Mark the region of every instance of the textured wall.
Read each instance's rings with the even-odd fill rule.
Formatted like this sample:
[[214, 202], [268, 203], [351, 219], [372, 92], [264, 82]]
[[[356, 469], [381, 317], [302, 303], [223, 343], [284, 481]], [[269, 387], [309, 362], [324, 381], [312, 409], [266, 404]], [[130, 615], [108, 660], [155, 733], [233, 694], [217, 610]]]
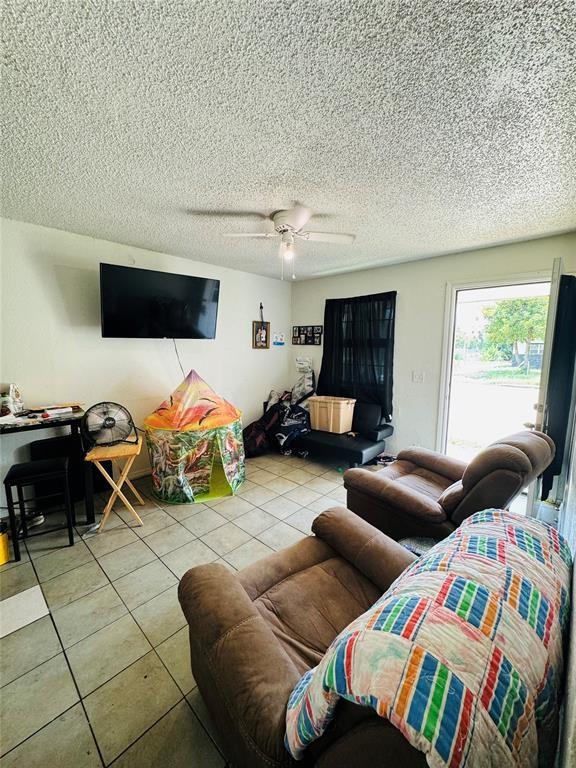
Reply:
[[275, 242], [227, 241], [220, 236], [225, 230], [256, 231], [262, 226], [258, 218], [192, 216], [189, 209], [276, 210], [298, 200], [332, 217], [311, 222], [314, 228], [357, 233], [354, 246], [301, 243], [297, 272], [301, 276], [361, 268], [396, 260], [449, 252], [569, 229], [576, 225], [576, 135], [573, 128], [576, 109], [576, 17], [573, 0], [362, 0], [190, 0], [150, 1], [3, 0], [3, 72], [4, 216], [272, 276], [279, 274]]
[[[178, 348], [185, 369], [195, 368], [216, 391], [243, 410], [245, 424], [261, 414], [262, 402], [272, 387], [287, 386], [295, 377], [288, 346], [261, 350], [251, 350], [251, 321], [257, 319], [260, 300], [264, 303], [265, 319], [270, 320], [272, 331], [290, 332], [290, 285], [266, 278], [50, 229], [8, 220], [1, 220], [2, 286], [0, 328], [3, 355], [0, 367], [0, 383], [17, 382], [28, 404], [79, 399], [87, 405], [107, 399], [126, 404], [138, 425], [183, 379], [171, 339], [105, 339], [101, 337], [98, 270], [100, 261], [220, 279], [220, 297], [216, 340], [178, 340]], [[36, 438], [30, 432], [19, 437], [5, 436], [0, 440], [4, 464], [11, 463], [16, 448]]]

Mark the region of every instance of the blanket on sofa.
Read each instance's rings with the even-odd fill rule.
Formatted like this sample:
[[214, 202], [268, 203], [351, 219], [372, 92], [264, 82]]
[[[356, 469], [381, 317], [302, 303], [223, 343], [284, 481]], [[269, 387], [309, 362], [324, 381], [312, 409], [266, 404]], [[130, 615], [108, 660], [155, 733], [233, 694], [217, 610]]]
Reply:
[[412, 745], [426, 754], [429, 766], [500, 768], [553, 765], [563, 665], [563, 635], [568, 624], [571, 556], [568, 546], [554, 528], [504, 511], [488, 510], [471, 515], [456, 531], [408, 568], [374, 606], [347, 627], [332, 643], [320, 664], [302, 677], [288, 700], [286, 746], [294, 758], [301, 759], [306, 746], [321, 735], [329, 725], [340, 697], [371, 708], [398, 728]]

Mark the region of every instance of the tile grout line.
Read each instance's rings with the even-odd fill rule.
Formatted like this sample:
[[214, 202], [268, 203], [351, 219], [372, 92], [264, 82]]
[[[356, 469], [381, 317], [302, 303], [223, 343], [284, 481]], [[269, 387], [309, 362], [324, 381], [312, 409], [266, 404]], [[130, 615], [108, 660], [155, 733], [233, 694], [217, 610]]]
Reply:
[[[70, 573], [77, 568], [79, 568], [92, 562], [98, 563], [98, 566], [103, 573], [109, 585], [113, 587], [115, 593], [124, 607], [126, 608], [127, 614], [124, 615], [130, 615], [149, 644], [151, 649], [130, 664], [129, 664], [121, 670], [98, 686], [85, 697], [82, 697], [75, 677], [69, 662], [67, 652], [69, 649], [64, 648], [60, 634], [54, 620], [53, 611], [46, 601], [51, 622], [56, 633], [61, 650], [49, 659], [47, 659], [41, 663], [45, 663], [61, 653], [63, 653], [68, 669], [73, 681], [78, 697], [78, 702], [76, 702], [70, 707], [51, 720], [25, 739], [13, 747], [9, 752], [25, 743], [30, 738], [63, 714], [73, 708], [76, 704], [80, 702], [86, 719], [103, 765], [107, 765], [104, 760], [94, 732], [87, 713], [84, 703], [84, 699], [105, 685], [111, 680], [123, 672], [139, 660], [149, 653], [153, 652], [155, 656], [160, 662], [162, 666], [166, 671], [180, 693], [182, 692], [175, 678], [161, 657], [157, 650], [158, 647], [180, 632], [185, 626], [179, 628], [155, 646], [151, 643], [144, 630], [136, 618], [133, 613], [117, 590], [113, 582], [100, 563], [100, 558], [91, 550], [82, 537], [81, 533], [75, 525], [75, 531], [80, 541], [85, 544], [87, 549], [90, 553], [91, 559], [86, 562], [64, 571], [51, 579], [46, 580], [46, 582], [41, 582], [37, 580], [45, 600], [43, 585], [51, 580]], [[160, 510], [169, 516], [174, 522], [149, 534], [149, 536], [167, 529], [174, 524], [178, 524], [194, 535], [193, 539], [180, 547], [170, 550], [162, 555], [158, 555], [149, 545], [146, 541], [146, 537], [142, 537], [138, 536], [136, 540], [115, 550], [108, 552], [100, 557], [104, 557], [109, 554], [116, 552], [134, 543], [138, 540], [144, 542], [152, 554], [155, 560], [162, 562], [175, 577], [179, 581], [182, 579], [168, 566], [163, 562], [162, 557], [177, 551], [193, 541], [201, 541], [203, 545], [209, 548], [215, 556], [215, 559], [222, 559], [226, 561], [227, 556], [228, 556], [248, 542], [244, 542], [231, 550], [221, 555], [210, 547], [207, 543], [203, 541], [202, 537], [195, 534], [183, 525], [181, 521], [172, 516], [168, 510], [164, 507], [160, 506], [155, 498], [150, 498], [146, 491], [142, 490], [143, 495], [155, 505]], [[228, 519], [226, 518], [224, 522], [202, 535], [207, 535], [213, 531], [218, 529], [229, 523], [234, 524], [238, 528], [249, 535], [251, 540], [256, 541], [267, 546], [273, 551], [278, 551], [258, 539], [258, 536], [273, 527], [279, 523], [284, 523], [294, 530], [294, 531], [303, 536], [310, 535], [305, 532], [297, 528], [285, 520], [288, 518], [277, 518], [265, 509], [257, 504], [254, 504], [248, 500], [244, 499], [247, 503], [252, 504], [252, 508], [273, 516], [276, 519], [264, 529], [256, 534], [253, 534], [243, 529], [234, 522], [238, 518]], [[141, 738], [175, 707], [184, 700], [198, 722], [204, 732], [208, 737], [210, 741], [214, 746], [218, 753], [220, 755], [226, 760], [225, 756], [222, 755], [218, 746], [214, 741], [211, 735], [196, 712], [187, 699], [186, 696], [193, 692], [194, 688], [187, 694], [183, 694], [176, 704], [168, 710], [150, 726], [142, 732], [135, 741], [129, 745], [118, 755], [114, 757], [114, 762]], [[70, 648], [85, 640], [119, 620], [120, 619], [115, 619], [115, 620], [101, 627], [80, 640], [73, 644]], [[32, 565], [36, 577], [38, 580], [38, 573], [33, 559], [27, 545], [25, 545], [29, 557], [29, 561]], [[138, 608], [172, 589], [175, 584], [165, 590], [163, 590], [149, 600], [135, 608]], [[270, 501], [282, 497], [290, 498], [285, 495], [291, 491], [279, 493], [272, 491], [275, 495]], [[100, 588], [99, 588], [66, 604], [69, 605], [82, 599], [95, 592]], [[126, 521], [118, 515], [118, 516], [122, 522], [120, 525], [113, 527], [122, 527], [131, 528], [131, 526], [127, 525]], [[334, 489], [330, 491], [324, 492], [315, 491], [320, 497], [329, 495]], [[140, 566], [122, 575], [125, 576], [133, 573], [143, 566]], [[294, 513], [302, 509], [309, 509], [304, 505], [300, 504], [299, 508]], [[237, 494], [233, 494], [230, 498], [244, 498]], [[206, 505], [207, 508], [217, 512], [217, 507], [211, 507]], [[262, 488], [266, 488], [266, 485], [261, 485], [256, 482], [255, 485]], [[263, 467], [258, 469], [263, 469], [271, 474], [276, 474]], [[52, 554], [48, 552], [35, 559], [40, 559], [46, 555]], [[192, 517], [203, 510], [199, 510], [189, 517]], [[253, 510], [250, 510], [237, 517], [241, 517]], [[322, 513], [309, 510], [317, 515]], [[63, 547], [59, 547], [54, 551], [60, 551]], [[300, 487], [305, 484], [296, 484]], [[319, 475], [315, 475], [312, 477], [320, 477]], [[247, 476], [248, 482], [250, 480]], [[281, 477], [279, 474], [277, 477]], [[19, 676], [17, 679], [23, 676]]]
[[116, 755], [110, 763], [103, 762], [104, 767], [108, 768], [141, 739], [147, 733], [154, 727], [167, 715], [183, 701], [187, 701], [184, 694], [180, 699], [148, 727], [133, 741], [128, 744], [120, 753]]
[[[46, 602], [51, 622], [61, 647], [62, 651], [69, 673], [78, 696], [78, 702], [75, 702], [73, 706], [80, 702], [84, 715], [92, 736], [95, 745], [102, 764], [105, 765], [104, 759], [93, 728], [86, 709], [75, 677], [65, 650], [63, 644], [61, 636], [48, 603]], [[62, 715], [64, 713], [60, 713], [57, 717], [53, 718], [50, 722], [45, 724], [43, 728], [45, 727]], [[46, 600], [41, 584], [40, 586], [44, 599]], [[38, 574], [33, 563], [33, 567], [38, 579]], [[70, 711], [71, 707], [64, 711]], [[37, 733], [43, 729], [38, 729]], [[25, 743], [20, 741], [20, 744]]]
[[[68, 648], [64, 648], [60, 634], [54, 620], [51, 608], [47, 603], [50, 619], [58, 639], [61, 650], [49, 659], [41, 663], [45, 663], [61, 653], [64, 657], [71, 677], [78, 696], [78, 701], [76, 702], [28, 736], [9, 750], [6, 754], [20, 746], [64, 714], [69, 711], [79, 703], [82, 705], [82, 708], [103, 766], [108, 766], [104, 759], [84, 703], [84, 699], [91, 695], [127, 669], [142, 658], [150, 653], [154, 654], [171, 679], [178, 690], [183, 695], [176, 703], [151, 725], [146, 729], [118, 755], [115, 756], [113, 762], [116, 760], [161, 720], [166, 715], [176, 706], [184, 700], [198, 722], [200, 726], [210, 740], [214, 745], [219, 755], [221, 755], [220, 751], [202, 722], [185, 697], [195, 689], [193, 688], [186, 694], [183, 693], [174, 677], [152, 644], [137, 620], [115, 589], [115, 591], [119, 598], [127, 609], [127, 615], [131, 616], [150, 645], [150, 650], [113, 675], [87, 694], [82, 696], [72, 668], [69, 661], [67, 653], [68, 650], [84, 640], [92, 636], [102, 629], [104, 629], [119, 619], [109, 623], [79, 641]], [[162, 644], [179, 632], [184, 627], [181, 627], [162, 641]], [[156, 597], [172, 589], [172, 586], [155, 596]], [[44, 599], [46, 599], [41, 584], [39, 583]], [[114, 586], [105, 572], [104, 572], [109, 581], [110, 585]], [[33, 566], [37, 579], [38, 574]], [[32, 669], [37, 669], [40, 664]], [[91, 594], [99, 590], [94, 590]]]
[[186, 697], [195, 689], [191, 689], [193, 690], [188, 694], [184, 696], [184, 700], [201, 727], [208, 736], [208, 737], [218, 753], [223, 759], [225, 762], [227, 768], [228, 765], [228, 760], [221, 750], [209, 731], [204, 725], [200, 717], [196, 712], [191, 704]]
[[[214, 745], [219, 755], [223, 757], [220, 751], [207, 730], [200, 719], [196, 714], [185, 697], [195, 689], [193, 687], [188, 694], [183, 694], [176, 680], [170, 670], [164, 662], [157, 650], [158, 646], [154, 646], [150, 641], [143, 628], [139, 623], [136, 617], [133, 613], [131, 609], [130, 610], [122, 597], [115, 588], [114, 588], [120, 599], [123, 603], [127, 609], [128, 613], [135, 622], [142, 633], [150, 645], [151, 651], [146, 652], [148, 653], [153, 652], [158, 660], [169, 676], [180, 693], [182, 693], [182, 697], [170, 708], [159, 718], [140, 734], [136, 740], [132, 742], [123, 750], [119, 754], [115, 756], [112, 763], [119, 759], [126, 752], [139, 740], [159, 722], [167, 715], [177, 706], [183, 701], [185, 702], [198, 722], [198, 723], [208, 738]], [[156, 559], [162, 562], [161, 558], [145, 541], [145, 537], [139, 537], [140, 541], [144, 541]], [[160, 645], [168, 640], [173, 637], [185, 627], [181, 627], [170, 635], [162, 640], [163, 641], [157, 645]], [[162, 507], [157, 507], [167, 513], [176, 523], [181, 524], [180, 521], [176, 520], [169, 512]], [[167, 588], [151, 599], [152, 600], [169, 591], [174, 585]], [[114, 675], [113, 677], [106, 681], [100, 686], [93, 690], [97, 690], [107, 683], [118, 675]], [[123, 575], [129, 575], [129, 573], [133, 573], [139, 568], [133, 570]], [[171, 572], [179, 581], [179, 577], [172, 571]], [[142, 493], [147, 497], [145, 498], [151, 498], [144, 492]], [[114, 584], [109, 578], [110, 584], [114, 587]], [[132, 665], [128, 665], [128, 667], [125, 667], [121, 672], [128, 668]], [[196, 538], [192, 540], [199, 540], [199, 537], [194, 537]], [[139, 658], [143, 658], [143, 656], [148, 654], [144, 654]], [[103, 765], [107, 765], [103, 760]], [[164, 528], [159, 530], [165, 530]], [[167, 567], [165, 563], [162, 563]], [[108, 577], [108, 574], [104, 574]], [[116, 673], [120, 675], [120, 672]], [[101, 568], [103, 567], [99, 564]], [[146, 603], [141, 604], [145, 605]], [[94, 691], [90, 692], [93, 693]]]

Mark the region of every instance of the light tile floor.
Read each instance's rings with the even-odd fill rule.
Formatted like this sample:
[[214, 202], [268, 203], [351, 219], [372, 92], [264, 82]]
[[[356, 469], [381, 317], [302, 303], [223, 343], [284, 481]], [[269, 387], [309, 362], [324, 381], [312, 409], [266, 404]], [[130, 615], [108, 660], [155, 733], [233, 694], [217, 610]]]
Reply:
[[[314, 518], [324, 509], [346, 503], [341, 473], [331, 464], [273, 455], [247, 461], [247, 480], [236, 496], [213, 500], [204, 505], [160, 505], [154, 501], [149, 478], [136, 481], [147, 502], [139, 510], [145, 526], [137, 528], [129, 515], [118, 503], [103, 533], [81, 539], [88, 526], [78, 524], [76, 546], [68, 548], [66, 530], [28, 540], [20, 564], [9, 563], [0, 568], [0, 593], [2, 609], [19, 600], [16, 629], [0, 639], [0, 762], [1, 768], [96, 768], [108, 765], [117, 768], [223, 768], [226, 762], [218, 746], [218, 739], [190, 670], [188, 632], [177, 598], [177, 582], [190, 567], [215, 561], [237, 570], [308, 535]], [[49, 609], [38, 612], [38, 594]], [[97, 509], [102, 510], [106, 496], [97, 499]], [[83, 520], [83, 510], [77, 509], [78, 519]], [[35, 593], [29, 602], [25, 592]]]

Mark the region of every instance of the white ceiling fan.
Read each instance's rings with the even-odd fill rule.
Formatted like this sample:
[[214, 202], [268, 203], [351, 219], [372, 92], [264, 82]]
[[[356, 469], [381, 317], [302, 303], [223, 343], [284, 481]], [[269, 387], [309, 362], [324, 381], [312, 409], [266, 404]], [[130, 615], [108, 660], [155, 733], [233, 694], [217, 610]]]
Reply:
[[273, 224], [273, 231], [254, 233], [224, 233], [224, 237], [233, 238], [279, 238], [279, 255], [282, 260], [282, 280], [284, 276], [284, 262], [290, 262], [292, 267], [292, 279], [295, 279], [295, 241], [298, 239], [316, 242], [322, 242], [338, 244], [348, 244], [354, 241], [356, 235], [341, 233], [309, 231], [306, 226], [313, 214], [311, 209], [299, 204], [290, 209], [279, 211], [266, 218]]

